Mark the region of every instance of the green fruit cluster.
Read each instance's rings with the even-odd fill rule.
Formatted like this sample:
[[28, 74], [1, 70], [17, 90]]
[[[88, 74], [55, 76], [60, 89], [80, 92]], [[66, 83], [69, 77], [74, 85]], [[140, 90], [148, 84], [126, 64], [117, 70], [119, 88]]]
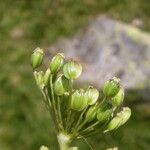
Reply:
[[42, 63], [44, 54], [43, 50], [39, 48], [36, 48], [31, 57], [31, 64], [33, 69], [36, 82], [42, 93], [44, 97], [44, 101], [51, 114], [53, 120], [55, 124], [56, 131], [59, 133], [64, 133], [69, 136], [73, 139], [78, 138], [81, 136], [85, 137], [90, 134], [94, 133], [103, 129], [104, 132], [115, 130], [119, 127], [123, 125], [129, 119], [131, 115], [131, 111], [129, 107], [124, 107], [120, 112], [116, 112], [120, 109], [124, 99], [124, 90], [119, 78], [114, 77], [104, 83], [103, 87], [101, 92], [92, 86], [90, 86], [85, 89], [75, 89], [73, 86], [75, 80], [80, 76], [82, 72], [82, 68], [81, 64], [73, 60], [66, 60], [64, 54], [60, 53], [56, 54], [49, 63], [49, 66], [44, 73], [44, 71], [38, 71], [38, 69]]

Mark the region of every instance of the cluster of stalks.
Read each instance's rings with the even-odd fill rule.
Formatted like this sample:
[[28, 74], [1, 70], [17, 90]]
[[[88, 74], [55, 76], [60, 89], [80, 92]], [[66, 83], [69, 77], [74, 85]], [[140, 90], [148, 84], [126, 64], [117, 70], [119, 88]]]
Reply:
[[[37, 69], [41, 66], [43, 60], [44, 54], [43, 50], [37, 47], [34, 51], [31, 57], [31, 64], [33, 69], [33, 73], [37, 84], [43, 95], [46, 106], [52, 118], [55, 128], [60, 148], [60, 150], [78, 150], [78, 148], [70, 146], [73, 141], [81, 138], [85, 138], [96, 133], [105, 133], [109, 131], [115, 130], [122, 125], [130, 118], [131, 112], [130, 108], [126, 107], [121, 108], [124, 98], [124, 90], [120, 83], [120, 79], [114, 77], [104, 83], [101, 93], [91, 85], [85, 89], [75, 89], [73, 86], [75, 80], [81, 75], [82, 71], [82, 66], [77, 62], [73, 60], [66, 60], [63, 54], [59, 53], [55, 56], [52, 59], [49, 63], [49, 66], [46, 71], [42, 71]], [[49, 148], [43, 147], [44, 150]]]

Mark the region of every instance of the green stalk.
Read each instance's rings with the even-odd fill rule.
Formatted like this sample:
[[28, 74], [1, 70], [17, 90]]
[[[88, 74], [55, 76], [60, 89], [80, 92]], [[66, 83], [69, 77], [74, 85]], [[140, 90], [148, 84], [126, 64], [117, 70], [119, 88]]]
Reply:
[[70, 80], [70, 95], [68, 105], [68, 111], [67, 109], [68, 113], [67, 118], [66, 124], [67, 122], [66, 129], [66, 130], [70, 130], [69, 129], [71, 123], [70, 122], [71, 114], [72, 114], [70, 106], [71, 106], [71, 100], [73, 88], [73, 80]]
[[78, 132], [87, 122], [87, 120], [85, 120], [77, 127], [76, 131]]
[[85, 132], [89, 130], [94, 128], [95, 126], [99, 124], [99, 121], [96, 122], [90, 126], [83, 130], [83, 132]]
[[75, 127], [75, 129], [76, 131], [78, 127], [82, 121], [82, 118], [87, 109], [87, 107], [85, 108], [84, 109], [79, 117], [78, 121]]
[[46, 104], [46, 108], [48, 109], [50, 116], [51, 116], [54, 123], [55, 128], [58, 133], [58, 129], [57, 124], [55, 118], [55, 116], [53, 112], [51, 107], [51, 103], [49, 98], [46, 92], [46, 89], [42, 89], [44, 90], [41, 90], [43, 95], [45, 104]]
[[56, 108], [56, 104], [54, 94], [53, 84], [52, 79], [53, 81], [53, 75], [51, 75], [50, 78], [50, 86], [51, 92], [52, 102], [52, 106], [54, 113], [56, 117], [56, 119], [57, 125], [60, 130], [61, 127], [59, 121], [58, 113]]
[[64, 132], [64, 129], [62, 117], [61, 112], [60, 102], [60, 98], [61, 97], [57, 96], [57, 107], [58, 115], [61, 126], [61, 127]]

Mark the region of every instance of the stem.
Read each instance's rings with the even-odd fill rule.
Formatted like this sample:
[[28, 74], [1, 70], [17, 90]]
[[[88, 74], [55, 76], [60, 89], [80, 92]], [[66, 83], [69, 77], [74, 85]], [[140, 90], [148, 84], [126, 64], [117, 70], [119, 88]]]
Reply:
[[46, 93], [46, 89], [42, 90], [41, 91], [43, 95], [45, 104], [47, 109], [48, 109], [49, 113], [52, 118], [56, 131], [58, 132], [57, 124], [55, 118], [54, 114], [51, 108], [51, 103], [49, 98], [47, 94]]
[[82, 131], [83, 132], [85, 132], [92, 129], [97, 125], [99, 124], [99, 121], [96, 122]]
[[71, 106], [71, 101], [73, 89], [73, 81], [71, 78], [70, 83], [70, 95], [68, 105], [68, 111], [67, 109], [68, 113], [67, 118], [66, 124], [67, 122], [66, 129], [66, 130], [70, 130], [69, 129], [71, 123], [70, 122], [71, 114], [72, 114], [70, 106]]
[[93, 147], [92, 147], [84, 136], [81, 136], [81, 137], [89, 147], [91, 150], [94, 150]]
[[81, 121], [82, 123], [83, 118], [82, 118], [87, 109], [87, 107], [85, 108], [84, 109], [79, 117], [78, 121], [75, 127], [75, 130], [77, 130], [79, 125], [80, 125]]
[[58, 115], [61, 126], [62, 130], [64, 130], [63, 120], [62, 117], [61, 112], [60, 101], [60, 97], [58, 95], [57, 100], [57, 105]]
[[[85, 133], [87, 132], [81, 134], [84, 136], [87, 137], [94, 135], [98, 133], [102, 133], [103, 135], [103, 129], [97, 129], [93, 130], [89, 132]], [[81, 135], [81, 137], [82, 137], [82, 136]]]
[[50, 79], [50, 83], [51, 93], [52, 99], [52, 103], [54, 110], [55, 113], [56, 111], [56, 107], [54, 95], [53, 87], [53, 83], [52, 82], [53, 76], [51, 74]]
[[52, 79], [53, 81], [53, 75], [51, 75], [50, 78], [50, 86], [52, 99], [52, 106], [54, 113], [56, 117], [56, 121], [59, 129], [61, 128], [59, 121], [58, 113], [56, 108], [56, 104], [54, 95], [53, 84]]
[[79, 131], [87, 122], [87, 120], [84, 120], [83, 123], [82, 123], [77, 127], [76, 131]]
[[69, 135], [62, 133], [60, 133], [57, 137], [60, 149], [61, 150], [69, 150], [69, 145], [71, 141], [71, 139]]

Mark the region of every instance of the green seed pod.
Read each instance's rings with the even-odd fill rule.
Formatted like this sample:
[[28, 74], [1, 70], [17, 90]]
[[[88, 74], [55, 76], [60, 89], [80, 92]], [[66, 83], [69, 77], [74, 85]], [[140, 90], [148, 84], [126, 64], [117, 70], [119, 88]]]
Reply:
[[58, 72], [63, 65], [64, 61], [64, 55], [62, 53], [58, 53], [57, 55], [53, 57], [50, 63], [50, 69], [52, 74], [54, 74]]
[[97, 118], [100, 122], [104, 122], [108, 121], [111, 117], [113, 113], [113, 109], [111, 105], [110, 104], [106, 104], [104, 105], [99, 107], [97, 113]]
[[61, 96], [62, 95], [69, 90], [69, 80], [63, 75], [62, 75], [59, 77], [58, 78], [55, 83], [54, 86], [54, 90], [56, 94], [57, 95]]
[[40, 72], [35, 71], [34, 74], [36, 81], [37, 84], [40, 89], [43, 89], [45, 85], [44, 82], [44, 75], [43, 71], [38, 71]]
[[39, 48], [36, 48], [31, 56], [31, 64], [33, 69], [35, 69], [39, 67], [42, 63], [44, 54], [43, 50]]
[[129, 119], [131, 115], [131, 111], [130, 108], [126, 107], [124, 108], [123, 109], [121, 112], [117, 113], [117, 115], [110, 121], [108, 125], [107, 130], [103, 131], [105, 132], [109, 132], [108, 131], [114, 130], [121, 126], [125, 123], [126, 123], [128, 119]]
[[101, 122], [105, 122], [111, 118], [109, 117], [111, 117], [113, 112], [112, 109], [108, 109], [108, 110], [100, 112], [99, 110], [97, 114], [97, 119]]
[[65, 77], [69, 79], [74, 79], [78, 78], [81, 74], [82, 70], [82, 66], [78, 63], [74, 61], [70, 61], [64, 65], [63, 70]]
[[115, 77], [109, 80], [105, 83], [103, 88], [103, 92], [106, 97], [112, 97], [116, 95], [119, 91], [120, 87], [120, 83], [119, 85], [120, 79]]
[[124, 107], [122, 113], [121, 111], [121, 116], [122, 120], [120, 126], [126, 123], [130, 117], [131, 115], [131, 109], [128, 107]]
[[122, 119], [121, 118], [118, 114], [117, 116], [116, 116], [110, 121], [108, 125], [107, 130], [103, 131], [106, 132], [117, 129], [120, 125]]
[[86, 113], [85, 118], [86, 121], [89, 122], [93, 121], [96, 117], [97, 112], [97, 108], [94, 104], [94, 106], [91, 106]]
[[120, 88], [119, 92], [112, 98], [111, 99], [111, 104], [114, 106], [118, 106], [122, 104], [124, 99], [124, 89], [122, 88]]
[[45, 85], [47, 85], [49, 81], [51, 72], [50, 73], [50, 69], [48, 68], [45, 73], [44, 76], [44, 77], [43, 81]]
[[72, 94], [71, 101], [71, 107], [73, 110], [82, 111], [88, 104], [88, 99], [86, 97], [85, 91], [81, 89], [82, 90], [77, 90]]
[[86, 94], [88, 98], [88, 104], [91, 105], [95, 104], [99, 96], [99, 94], [98, 90], [90, 86], [86, 91]]

